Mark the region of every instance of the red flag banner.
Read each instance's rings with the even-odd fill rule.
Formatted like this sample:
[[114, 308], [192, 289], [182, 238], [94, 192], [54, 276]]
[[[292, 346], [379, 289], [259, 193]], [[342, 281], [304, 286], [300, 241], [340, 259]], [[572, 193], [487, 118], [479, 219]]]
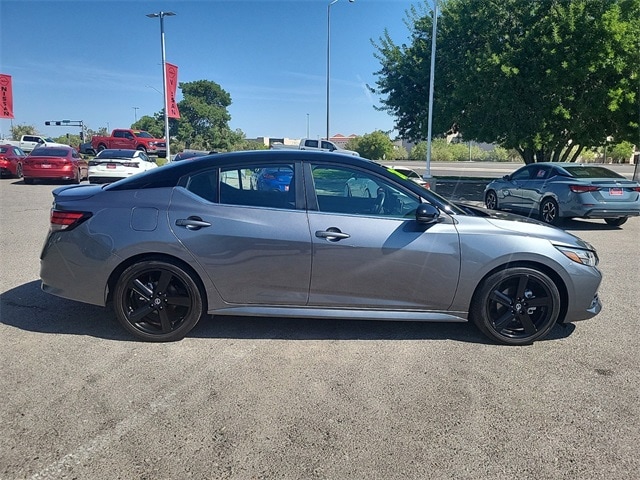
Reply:
[[0, 74], [0, 118], [7, 118], [12, 119], [14, 118], [13, 109], [12, 86], [12, 77], [4, 74]]
[[166, 75], [167, 83], [167, 93], [166, 91], [167, 98], [168, 112], [167, 116], [170, 118], [180, 118], [180, 115], [175, 98], [176, 94], [177, 85], [178, 79], [178, 67], [174, 65], [165, 62]]

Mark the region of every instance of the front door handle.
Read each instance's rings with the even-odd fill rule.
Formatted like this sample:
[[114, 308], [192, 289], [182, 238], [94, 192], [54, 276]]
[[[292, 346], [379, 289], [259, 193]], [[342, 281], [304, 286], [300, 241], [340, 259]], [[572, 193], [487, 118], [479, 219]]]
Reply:
[[314, 235], [318, 238], [323, 238], [329, 241], [336, 242], [340, 240], [350, 238], [350, 234], [342, 233], [338, 228], [332, 227], [324, 231], [316, 231]]
[[199, 230], [200, 228], [207, 227], [211, 226], [211, 223], [204, 221], [199, 217], [195, 216], [191, 216], [186, 219], [177, 219], [175, 223], [177, 226], [181, 226], [185, 227], [190, 230]]

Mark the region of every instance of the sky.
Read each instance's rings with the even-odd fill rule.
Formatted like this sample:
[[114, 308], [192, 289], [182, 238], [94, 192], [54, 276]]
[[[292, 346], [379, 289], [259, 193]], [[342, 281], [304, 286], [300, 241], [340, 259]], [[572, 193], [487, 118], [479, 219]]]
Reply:
[[[78, 134], [79, 127], [47, 127], [45, 121], [83, 121], [88, 128], [127, 128], [142, 116], [154, 114], [163, 110], [160, 21], [145, 14], [171, 11], [177, 15], [164, 19], [166, 61], [179, 66], [178, 82], [215, 81], [232, 96], [230, 128], [242, 130], [248, 138], [264, 137], [317, 138], [326, 136], [327, 23], [330, 19], [330, 133], [347, 135], [394, 130], [394, 119], [385, 112], [376, 111], [380, 99], [367, 89], [367, 85], [374, 85], [380, 68], [372, 41], [377, 42], [386, 29], [396, 44], [408, 43], [409, 31], [405, 23], [407, 10], [413, 5], [422, 5], [422, 0], [338, 0], [328, 9], [329, 0], [233, 0], [166, 1], [66, 0], [0, 0], [0, 73], [12, 76], [14, 120], [0, 119], [0, 137], [9, 138], [11, 125], [34, 125], [39, 133], [55, 137], [68, 133]], [[177, 100], [183, 98], [178, 89]]]

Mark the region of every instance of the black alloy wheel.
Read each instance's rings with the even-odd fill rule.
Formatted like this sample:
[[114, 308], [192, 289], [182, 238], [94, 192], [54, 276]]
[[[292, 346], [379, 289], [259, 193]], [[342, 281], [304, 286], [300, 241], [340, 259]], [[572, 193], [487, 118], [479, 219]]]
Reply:
[[551, 330], [557, 321], [561, 303], [559, 291], [553, 280], [543, 272], [527, 267], [513, 267], [495, 273], [484, 280], [474, 295], [471, 306], [470, 318], [480, 331], [490, 338], [509, 345], [525, 345], [542, 338]]
[[161, 342], [181, 340], [196, 325], [206, 310], [202, 292], [190, 273], [176, 263], [162, 260], [146, 260], [128, 267], [122, 274], [117, 282], [114, 293], [114, 306], [118, 320], [131, 333], [138, 338], [146, 341]]
[[485, 205], [487, 209], [496, 210], [498, 209], [498, 201], [496, 192], [492, 190], [490, 190], [486, 193], [485, 198]]

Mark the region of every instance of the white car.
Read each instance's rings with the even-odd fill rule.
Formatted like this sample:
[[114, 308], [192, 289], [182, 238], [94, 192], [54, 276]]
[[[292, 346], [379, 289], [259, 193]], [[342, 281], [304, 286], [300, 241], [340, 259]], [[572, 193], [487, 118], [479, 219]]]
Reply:
[[385, 165], [385, 167], [403, 175], [412, 181], [428, 189], [429, 183], [423, 179], [423, 177], [409, 167], [388, 165]]
[[118, 149], [104, 149], [94, 159], [89, 161], [88, 175], [89, 183], [109, 183], [158, 167], [155, 161], [148, 156], [145, 152], [140, 150]]

